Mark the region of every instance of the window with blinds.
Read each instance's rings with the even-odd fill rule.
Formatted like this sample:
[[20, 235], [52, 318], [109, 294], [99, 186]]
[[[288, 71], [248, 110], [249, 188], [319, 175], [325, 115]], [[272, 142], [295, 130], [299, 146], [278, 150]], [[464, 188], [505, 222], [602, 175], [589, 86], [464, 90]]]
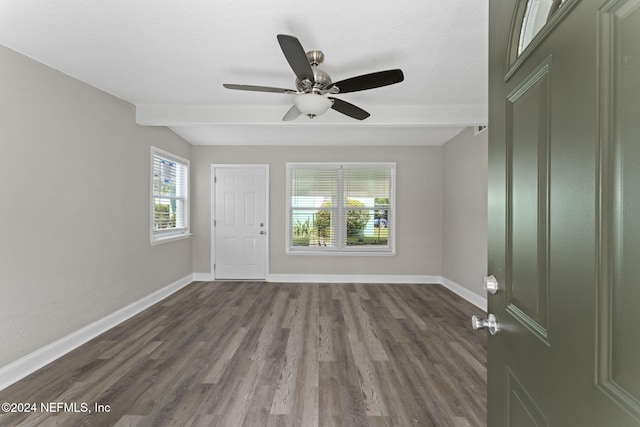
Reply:
[[393, 254], [395, 249], [394, 204], [394, 185], [395, 163], [288, 163], [287, 167], [288, 253], [352, 253], [357, 252]]
[[188, 197], [189, 187], [189, 161], [156, 148], [152, 146], [151, 161], [152, 165], [151, 184], [152, 191], [151, 200], [151, 215], [152, 219], [151, 242], [158, 243], [184, 237], [189, 235], [189, 201]]

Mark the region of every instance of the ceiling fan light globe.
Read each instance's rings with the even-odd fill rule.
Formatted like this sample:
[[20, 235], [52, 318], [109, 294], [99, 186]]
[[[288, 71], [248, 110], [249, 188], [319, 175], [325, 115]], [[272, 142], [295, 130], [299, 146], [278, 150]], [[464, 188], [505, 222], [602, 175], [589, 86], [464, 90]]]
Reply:
[[332, 101], [328, 98], [322, 95], [311, 93], [307, 94], [300, 94], [295, 97], [294, 102], [299, 111], [303, 114], [313, 117], [324, 114], [332, 105]]

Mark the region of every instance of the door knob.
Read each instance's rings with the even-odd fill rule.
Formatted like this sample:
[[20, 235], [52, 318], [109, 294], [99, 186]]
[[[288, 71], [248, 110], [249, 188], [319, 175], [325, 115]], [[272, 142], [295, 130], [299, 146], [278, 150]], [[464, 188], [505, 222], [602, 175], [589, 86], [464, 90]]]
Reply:
[[488, 328], [490, 335], [495, 335], [500, 329], [499, 323], [498, 323], [496, 318], [493, 314], [489, 314], [487, 320], [483, 319], [478, 316], [474, 315], [471, 320], [473, 329], [478, 330]]
[[495, 294], [498, 292], [499, 288], [499, 284], [495, 276], [491, 275], [489, 276], [485, 276], [483, 282], [483, 287], [485, 291], [491, 294]]
[[262, 235], [266, 234], [267, 233], [263, 230], [261, 230], [260, 233]]

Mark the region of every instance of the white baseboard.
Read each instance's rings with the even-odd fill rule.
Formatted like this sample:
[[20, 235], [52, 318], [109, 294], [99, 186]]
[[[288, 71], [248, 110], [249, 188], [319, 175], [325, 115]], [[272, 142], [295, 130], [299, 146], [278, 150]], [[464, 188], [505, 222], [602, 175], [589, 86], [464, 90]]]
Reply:
[[212, 273], [193, 273], [192, 277], [194, 282], [195, 281], [202, 281], [206, 282], [215, 280]]
[[99, 335], [151, 306], [189, 284], [193, 281], [193, 274], [190, 274], [148, 295], [129, 305], [94, 322], [6, 366], [0, 368], [0, 390], [5, 388], [51, 362]]
[[439, 283], [472, 304], [485, 311], [487, 311], [487, 299], [482, 297], [466, 288], [449, 279], [445, 277], [440, 277], [440, 281]]
[[268, 278], [268, 282], [283, 282], [290, 283], [294, 282], [305, 283], [399, 283], [422, 284], [429, 284], [440, 283], [440, 276], [416, 275], [358, 275], [354, 274], [350, 275], [314, 274], [270, 274]]

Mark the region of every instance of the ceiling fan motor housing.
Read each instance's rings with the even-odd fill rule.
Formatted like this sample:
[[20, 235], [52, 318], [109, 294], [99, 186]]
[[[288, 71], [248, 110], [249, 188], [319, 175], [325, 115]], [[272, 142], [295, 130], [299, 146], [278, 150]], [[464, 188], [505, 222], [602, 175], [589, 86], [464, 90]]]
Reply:
[[323, 62], [324, 58], [323, 52], [316, 50], [306, 52], [306, 55], [312, 68], [315, 82], [313, 83], [305, 81], [301, 81], [296, 78], [295, 82], [297, 90], [300, 92], [306, 93], [323, 91], [329, 87], [332, 83], [331, 77], [324, 71], [316, 67]]

